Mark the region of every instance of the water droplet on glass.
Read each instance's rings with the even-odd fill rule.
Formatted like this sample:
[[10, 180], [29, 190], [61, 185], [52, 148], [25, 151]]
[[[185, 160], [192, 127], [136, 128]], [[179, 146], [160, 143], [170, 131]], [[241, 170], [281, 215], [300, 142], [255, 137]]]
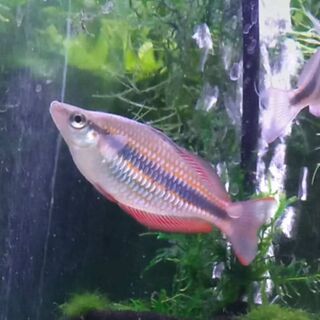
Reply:
[[253, 38], [248, 46], [247, 49], [248, 54], [253, 54], [256, 48], [257, 44], [257, 40]]
[[225, 268], [225, 266], [223, 262], [221, 262], [219, 263], [214, 265], [213, 268], [212, 275], [212, 279], [220, 279], [222, 276], [223, 272]]
[[5, 120], [6, 119], [0, 118], [0, 131], [5, 131], [7, 128], [7, 124]]
[[206, 23], [204, 23], [196, 26], [194, 34], [192, 36], [192, 40], [193, 38], [196, 42], [199, 48], [201, 49], [205, 48], [210, 50], [213, 46], [213, 44], [210, 31], [209, 28]]
[[237, 195], [239, 192], [239, 188], [238, 184], [234, 183], [231, 183], [230, 186], [229, 193], [233, 196]]
[[262, 294], [260, 284], [257, 282], [253, 282], [253, 297], [254, 297], [253, 299], [255, 304], [262, 304]]
[[208, 112], [209, 111], [216, 105], [218, 99], [219, 93], [219, 88], [216, 86], [213, 87], [209, 85], [211, 84], [206, 83], [203, 88], [202, 92], [198, 100], [195, 108], [198, 110], [204, 110]]
[[[246, 68], [249, 69], [252, 67], [252, 62], [250, 61], [249, 60], [246, 64]], [[247, 76], [246, 81], [249, 81], [249, 83], [251, 79], [248, 77]]]
[[306, 167], [302, 167], [300, 171], [300, 181], [299, 185], [298, 198], [303, 201], [306, 201], [307, 199], [307, 192], [308, 194], [307, 186], [308, 172], [308, 168]]
[[114, 8], [114, 4], [113, 1], [106, 1], [106, 2], [102, 7], [101, 5], [101, 10], [102, 14], [106, 15], [111, 13]]
[[252, 24], [256, 24], [258, 21], [258, 10], [256, 10], [253, 8], [252, 7], [251, 14], [251, 20]]
[[237, 16], [234, 15], [231, 19], [230, 26], [232, 30], [236, 30], [238, 22], [238, 20]]
[[210, 31], [208, 26], [206, 26], [208, 25], [204, 23], [196, 26], [194, 34], [193, 33], [192, 38], [196, 41], [197, 45], [202, 52], [202, 55], [200, 63], [200, 69], [203, 73], [204, 67], [208, 57], [209, 52], [212, 52], [213, 46], [213, 44]]
[[0, 113], [3, 113], [7, 112], [8, 108], [8, 106], [6, 105], [0, 105]]
[[17, 27], [20, 27], [22, 23], [24, 17], [24, 13], [21, 7], [22, 6], [18, 6], [16, 10], [16, 21]]
[[35, 92], [38, 93], [40, 93], [42, 90], [42, 85], [41, 84], [37, 84], [35, 88]]
[[231, 1], [229, 0], [225, 0], [224, 3], [224, 10], [230, 9], [231, 5]]
[[248, 23], [249, 24], [246, 24], [243, 28], [243, 34], [248, 34], [249, 32], [252, 27], [252, 25]]
[[237, 81], [238, 80], [240, 76], [241, 68], [240, 63], [233, 63], [232, 68], [231, 66], [229, 74], [230, 80], [235, 81]]
[[279, 223], [280, 227], [280, 228], [285, 236], [288, 238], [292, 238], [292, 235], [295, 221], [296, 213], [295, 208], [291, 206], [287, 208], [286, 208], [285, 212], [282, 216]]

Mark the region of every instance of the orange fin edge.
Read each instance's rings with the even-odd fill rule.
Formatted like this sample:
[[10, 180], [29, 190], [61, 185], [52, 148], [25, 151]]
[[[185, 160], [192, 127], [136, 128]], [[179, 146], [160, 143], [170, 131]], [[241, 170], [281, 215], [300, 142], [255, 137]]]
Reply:
[[213, 226], [209, 223], [203, 220], [194, 218], [183, 218], [171, 216], [159, 215], [130, 207], [122, 204], [119, 204], [120, 207], [137, 221], [143, 225], [151, 229], [161, 231], [167, 232], [186, 233], [208, 233], [212, 231]]

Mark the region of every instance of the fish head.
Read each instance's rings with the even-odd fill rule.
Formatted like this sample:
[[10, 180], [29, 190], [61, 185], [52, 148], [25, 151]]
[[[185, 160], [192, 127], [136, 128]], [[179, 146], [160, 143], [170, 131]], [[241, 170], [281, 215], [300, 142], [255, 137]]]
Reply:
[[78, 107], [57, 101], [53, 101], [50, 106], [50, 113], [57, 127], [68, 146], [74, 160], [79, 167], [86, 166], [90, 163], [96, 165], [101, 162], [104, 163], [114, 161], [119, 152], [124, 148], [128, 142], [128, 138], [125, 134], [123, 129], [121, 132], [115, 130], [123, 123], [122, 117], [106, 113], [86, 110]]
[[91, 113], [91, 112], [78, 107], [56, 101], [53, 101], [50, 106], [50, 113], [55, 124], [59, 130], [62, 136], [66, 142], [70, 147], [79, 148], [86, 148], [98, 145], [99, 135], [95, 128]]

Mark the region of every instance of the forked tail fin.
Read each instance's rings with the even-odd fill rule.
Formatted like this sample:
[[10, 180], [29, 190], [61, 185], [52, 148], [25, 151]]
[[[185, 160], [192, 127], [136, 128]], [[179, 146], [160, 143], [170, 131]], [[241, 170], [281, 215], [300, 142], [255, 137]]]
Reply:
[[245, 265], [249, 265], [256, 256], [258, 239], [257, 234], [259, 229], [271, 215], [273, 210], [275, 210], [277, 203], [275, 199], [271, 197], [267, 198], [238, 202], [230, 204], [230, 206], [227, 210], [230, 217], [236, 217], [231, 220], [227, 235], [232, 245], [233, 249], [241, 264]]
[[273, 88], [269, 88], [263, 95], [263, 98], [266, 109], [263, 114], [262, 121], [262, 137], [267, 143], [271, 143], [277, 138], [283, 135], [287, 127], [297, 115], [301, 110], [305, 106], [299, 106], [291, 105], [290, 101], [290, 97], [291, 91], [287, 91]]

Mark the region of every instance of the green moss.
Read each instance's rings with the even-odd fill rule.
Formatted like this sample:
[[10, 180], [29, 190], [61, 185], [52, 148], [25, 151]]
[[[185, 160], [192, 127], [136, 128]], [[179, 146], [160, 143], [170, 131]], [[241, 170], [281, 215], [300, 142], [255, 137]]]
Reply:
[[287, 308], [282, 307], [278, 305], [273, 304], [271, 305], [264, 305], [260, 307], [253, 309], [251, 312], [244, 316], [239, 319], [244, 320], [271, 320], [269, 319], [276, 320], [308, 320], [312, 319], [310, 315], [302, 310], [298, 310]]
[[69, 301], [61, 305], [60, 308], [63, 316], [68, 317], [76, 317], [84, 314], [92, 310], [107, 310], [110, 304], [108, 300], [103, 296], [99, 294], [95, 293], [83, 293], [81, 294], [76, 294], [71, 297]]

